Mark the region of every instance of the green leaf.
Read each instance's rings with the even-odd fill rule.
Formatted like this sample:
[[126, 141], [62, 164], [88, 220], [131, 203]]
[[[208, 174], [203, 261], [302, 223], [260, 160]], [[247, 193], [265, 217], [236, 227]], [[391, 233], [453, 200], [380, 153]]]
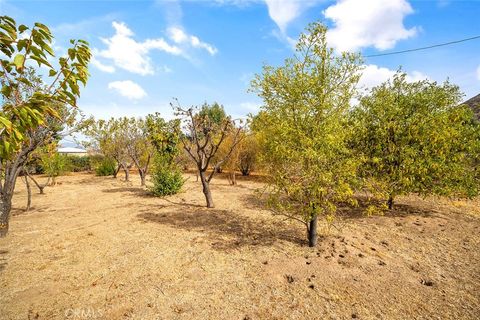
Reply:
[[72, 48], [71, 48], [69, 49], [68, 50], [68, 54], [70, 59], [73, 60], [74, 60], [76, 55], [76, 51]]
[[4, 97], [9, 97], [11, 93], [12, 89], [11, 86], [7, 85], [3, 85], [1, 91], [2, 95], [6, 96]]
[[29, 29], [28, 27], [22, 24], [22, 25], [19, 26], [18, 29], [20, 33], [24, 33], [23, 32]]
[[53, 69], [50, 69], [49, 72], [49, 76], [52, 77], [56, 75], [57, 75], [57, 71]]
[[19, 71], [20, 71], [23, 67], [25, 60], [25, 56], [22, 54], [17, 54], [15, 57], [13, 62], [18, 72]]
[[36, 56], [32, 55], [31, 57], [30, 55], [30, 58], [36, 61], [37, 61], [37, 62], [39, 66], [43, 64], [43, 65], [50, 66], [48, 67], [53, 68], [50, 63], [46, 60], [38, 56]]

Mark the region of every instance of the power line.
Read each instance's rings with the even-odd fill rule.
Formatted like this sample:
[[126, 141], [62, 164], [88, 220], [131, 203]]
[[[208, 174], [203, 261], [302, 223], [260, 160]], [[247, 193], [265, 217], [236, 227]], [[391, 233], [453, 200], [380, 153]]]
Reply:
[[444, 43], [437, 44], [429, 46], [417, 48], [391, 52], [386, 53], [376, 54], [364, 56], [364, 58], [368, 58], [375, 57], [392, 55], [405, 53], [417, 51], [425, 50], [433, 48], [445, 46], [455, 44], [472, 40], [479, 39], [480, 35], [472, 37], [463, 39]]

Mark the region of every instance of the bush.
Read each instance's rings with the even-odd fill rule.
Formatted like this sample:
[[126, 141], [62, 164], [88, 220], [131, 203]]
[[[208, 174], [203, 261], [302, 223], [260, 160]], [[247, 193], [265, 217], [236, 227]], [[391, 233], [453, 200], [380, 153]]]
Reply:
[[68, 160], [66, 156], [57, 153], [51, 154], [48, 153], [41, 156], [41, 163], [42, 171], [49, 176], [53, 178], [64, 174], [69, 171], [68, 168]]
[[69, 167], [70, 171], [77, 172], [85, 171], [89, 171], [92, 169], [91, 164], [91, 160], [89, 156], [67, 156], [69, 163]]
[[113, 159], [109, 158], [104, 158], [104, 159], [100, 161], [99, 165], [96, 167], [95, 171], [97, 176], [107, 176], [114, 175], [115, 172], [117, 167], [116, 163]]
[[157, 196], [162, 196], [177, 194], [185, 182], [182, 176], [181, 171], [178, 166], [174, 163], [168, 154], [161, 155], [160, 153], [155, 156], [155, 160], [152, 172], [152, 178], [153, 186], [148, 188], [152, 193]]
[[157, 196], [161, 196], [172, 195], [178, 193], [184, 184], [184, 180], [181, 173], [179, 169], [172, 169], [167, 167], [156, 170], [152, 175], [153, 186], [149, 188], [152, 193]]

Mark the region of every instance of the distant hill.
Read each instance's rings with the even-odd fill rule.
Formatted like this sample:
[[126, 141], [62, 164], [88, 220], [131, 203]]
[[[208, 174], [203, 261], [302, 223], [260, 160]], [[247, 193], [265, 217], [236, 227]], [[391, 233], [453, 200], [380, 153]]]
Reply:
[[480, 121], [480, 94], [478, 94], [478, 95], [462, 103], [468, 105], [473, 111], [475, 115], [476, 119]]

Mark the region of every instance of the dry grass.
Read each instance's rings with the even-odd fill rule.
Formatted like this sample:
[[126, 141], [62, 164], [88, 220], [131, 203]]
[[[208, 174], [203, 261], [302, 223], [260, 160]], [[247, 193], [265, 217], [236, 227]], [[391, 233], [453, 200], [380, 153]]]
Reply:
[[408, 319], [477, 319], [480, 312], [480, 220], [478, 202], [450, 202], [443, 199], [424, 200], [413, 197], [401, 199], [397, 210], [388, 216], [367, 218], [354, 211], [347, 211], [340, 231], [321, 239], [317, 249], [305, 247], [305, 231], [300, 224], [283, 220], [262, 209], [262, 203], [254, 196], [254, 190], [262, 186], [260, 181], [238, 179], [239, 186], [230, 187], [225, 179], [213, 179], [214, 209], [205, 209], [200, 185], [191, 174], [182, 194], [162, 199], [154, 198], [138, 186], [140, 182], [127, 183], [117, 180], [80, 174], [60, 178], [60, 185], [46, 189], [46, 195], [34, 194], [32, 211], [25, 213], [22, 209], [26, 203], [23, 186], [19, 183], [14, 204], [15, 208], [9, 237], [0, 240], [0, 319], [294, 319]]

